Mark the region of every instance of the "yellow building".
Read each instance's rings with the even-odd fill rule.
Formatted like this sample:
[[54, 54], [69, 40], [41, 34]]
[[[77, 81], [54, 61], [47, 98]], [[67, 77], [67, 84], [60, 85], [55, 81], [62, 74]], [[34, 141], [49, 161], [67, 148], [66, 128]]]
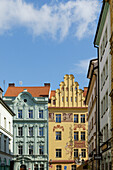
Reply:
[[88, 149], [87, 140], [87, 132], [88, 128], [87, 117], [87, 111], [88, 113], [87, 107], [84, 102], [87, 91], [87, 88], [84, 88], [84, 90], [79, 89], [79, 84], [76, 82], [74, 82], [74, 76], [72, 75], [65, 75], [64, 77], [64, 81], [60, 83], [60, 89], [55, 90], [51, 92], [49, 105], [48, 110], [49, 108], [49, 169], [52, 170], [76, 170], [77, 165], [75, 164], [81, 164], [81, 162], [87, 160], [88, 158], [88, 152], [87, 147]]

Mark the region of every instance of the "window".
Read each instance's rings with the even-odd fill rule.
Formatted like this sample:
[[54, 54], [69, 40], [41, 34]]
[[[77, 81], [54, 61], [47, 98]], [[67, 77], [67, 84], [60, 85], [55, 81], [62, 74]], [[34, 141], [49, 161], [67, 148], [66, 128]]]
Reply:
[[18, 127], [18, 136], [23, 136], [23, 127]]
[[24, 146], [20, 145], [18, 147], [18, 154], [21, 155], [23, 154], [23, 147]]
[[22, 110], [18, 110], [18, 118], [20, 118], [21, 120], [22, 116]]
[[106, 62], [105, 68], [106, 72], [105, 70], [106, 74], [106, 80], [108, 76], [108, 59]]
[[34, 170], [40, 170], [38, 168], [38, 164], [35, 164], [34, 166]]
[[41, 145], [39, 147], [39, 154], [42, 155], [44, 154], [44, 147], [45, 146]]
[[103, 111], [105, 114], [105, 98], [104, 96], [103, 103]]
[[60, 165], [56, 165], [56, 170], [62, 170], [62, 166]]
[[43, 110], [39, 110], [39, 118], [43, 119]]
[[85, 141], [85, 132], [81, 132], [81, 140], [84, 141]]
[[29, 155], [33, 155], [33, 145], [29, 145]]
[[64, 102], [64, 97], [62, 97], [62, 102]]
[[57, 104], [56, 103], [54, 99], [53, 101], [53, 105]]
[[85, 123], [85, 115], [83, 113], [81, 116], [81, 123]]
[[77, 102], [77, 97], [75, 97], [75, 102]]
[[33, 110], [29, 110], [29, 118], [33, 118]]
[[56, 122], [61, 123], [61, 114], [56, 114]]
[[56, 158], [61, 158], [62, 156], [61, 149], [56, 149]]
[[56, 140], [61, 140], [61, 132], [56, 132]]
[[33, 136], [33, 127], [29, 127], [29, 136]]
[[6, 118], [4, 116], [4, 127], [6, 130]]
[[74, 157], [77, 158], [78, 156], [78, 149], [74, 149]]
[[81, 149], [81, 155], [84, 159], [86, 156], [86, 149]]
[[4, 139], [4, 152], [6, 152], [6, 139]]
[[76, 170], [76, 165], [72, 165], [71, 168], [71, 170]]
[[44, 128], [43, 127], [39, 127], [39, 136], [43, 136], [44, 134]]
[[101, 103], [101, 116], [103, 116], [103, 100]]
[[44, 165], [42, 164], [40, 164], [40, 170], [44, 170]]
[[66, 97], [66, 102], [68, 102], [68, 97]]
[[108, 90], [106, 93], [106, 98], [105, 96], [106, 100], [106, 112], [108, 108]]
[[74, 132], [74, 140], [77, 141], [78, 141], [78, 132]]
[[71, 101], [72, 103], [73, 99], [71, 96]]
[[74, 116], [74, 123], [78, 123], [78, 114], [77, 114], [75, 115]]

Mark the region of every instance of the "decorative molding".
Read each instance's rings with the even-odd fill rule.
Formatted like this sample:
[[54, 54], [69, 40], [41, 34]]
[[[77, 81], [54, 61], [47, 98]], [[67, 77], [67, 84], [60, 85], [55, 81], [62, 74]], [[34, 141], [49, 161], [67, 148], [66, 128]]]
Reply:
[[84, 148], [85, 146], [85, 141], [74, 141], [74, 147], [79, 148]]
[[74, 126], [74, 130], [77, 130], [77, 128], [81, 129], [82, 127], [83, 130], [87, 130], [86, 129], [85, 125], [86, 126], [85, 124], [77, 124]]
[[73, 120], [73, 113], [63, 113], [63, 121], [67, 122], [65, 121], [69, 122], [72, 122]]
[[59, 129], [57, 128], [62, 129], [62, 131], [64, 131], [64, 127], [59, 125], [53, 127], [53, 131], [54, 133], [55, 129]]

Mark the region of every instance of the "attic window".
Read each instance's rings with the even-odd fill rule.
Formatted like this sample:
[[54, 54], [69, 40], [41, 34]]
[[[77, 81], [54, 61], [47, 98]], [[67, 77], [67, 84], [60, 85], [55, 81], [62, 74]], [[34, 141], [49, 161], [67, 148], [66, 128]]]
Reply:
[[24, 102], [27, 102], [27, 99], [24, 99]]

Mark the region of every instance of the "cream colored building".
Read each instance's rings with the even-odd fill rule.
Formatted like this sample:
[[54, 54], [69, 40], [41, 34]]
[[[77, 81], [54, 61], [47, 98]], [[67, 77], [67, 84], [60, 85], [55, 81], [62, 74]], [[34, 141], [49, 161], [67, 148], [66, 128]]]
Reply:
[[97, 154], [98, 150], [97, 148], [99, 147], [98, 144], [98, 139], [97, 135], [98, 129], [98, 59], [94, 59], [90, 61], [87, 77], [89, 80], [88, 91], [86, 97], [86, 103], [88, 106], [88, 149], [89, 157], [89, 161], [88, 166], [89, 164], [89, 169], [97, 170], [97, 163], [95, 159], [94, 161], [94, 154]]
[[64, 81], [60, 83], [60, 88], [51, 92], [49, 107], [48, 106], [49, 114], [49, 169], [52, 170], [76, 170], [77, 166], [78, 166], [84, 161], [88, 159], [88, 155], [87, 132], [88, 128], [87, 117], [87, 111], [88, 113], [87, 107], [84, 103], [85, 97], [87, 92], [87, 88], [84, 88], [84, 90], [79, 89], [79, 83], [74, 81], [74, 76], [72, 75], [65, 75], [64, 77]]

